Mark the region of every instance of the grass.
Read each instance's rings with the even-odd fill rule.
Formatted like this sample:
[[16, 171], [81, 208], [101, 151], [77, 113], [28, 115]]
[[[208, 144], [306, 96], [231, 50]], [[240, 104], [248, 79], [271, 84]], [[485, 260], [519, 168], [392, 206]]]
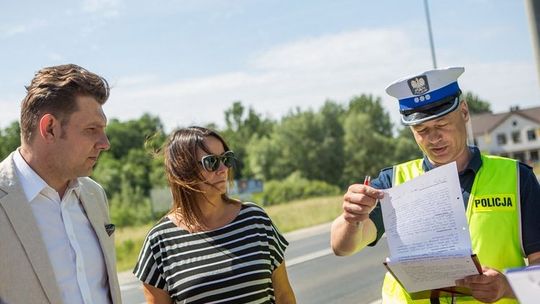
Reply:
[[[284, 233], [332, 221], [335, 218], [341, 213], [341, 208], [342, 196], [332, 196], [293, 201], [286, 204], [270, 206], [264, 208], [280, 231]], [[140, 227], [127, 227], [117, 229], [115, 239], [117, 258], [117, 267], [118, 271], [132, 270], [138, 257], [139, 251], [146, 236], [152, 225], [148, 224]]]
[[343, 196], [334, 196], [330, 197], [315, 198], [304, 200], [295, 201], [285, 204], [265, 207], [266, 212], [268, 213], [272, 220], [281, 232], [284, 233], [332, 221], [334, 219], [341, 213], [342, 202]]
[[117, 263], [117, 270], [120, 271], [130, 270], [134, 267], [146, 235], [152, 226], [152, 224], [136, 227], [126, 227], [117, 229], [115, 240]]

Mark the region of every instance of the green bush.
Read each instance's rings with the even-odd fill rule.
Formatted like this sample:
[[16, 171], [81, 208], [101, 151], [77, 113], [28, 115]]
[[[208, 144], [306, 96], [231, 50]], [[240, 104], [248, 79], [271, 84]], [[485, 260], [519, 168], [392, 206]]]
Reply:
[[264, 189], [260, 197], [264, 205], [274, 205], [284, 203], [298, 199], [304, 199], [314, 197], [332, 195], [337, 195], [341, 193], [340, 188], [322, 181], [314, 180], [309, 180], [301, 176], [300, 172], [294, 172], [285, 179], [280, 181], [270, 181], [264, 184]]
[[145, 199], [141, 204], [131, 204], [118, 200], [115, 195], [111, 201], [110, 214], [112, 223], [119, 227], [133, 226], [143, 224], [150, 222], [154, 219], [150, 205], [149, 199]]
[[125, 256], [133, 252], [135, 248], [135, 244], [133, 240], [131, 239], [127, 239], [122, 242], [120, 246], [117, 246], [117, 255]]
[[130, 239], [125, 240], [118, 244], [116, 244], [116, 253], [117, 267], [120, 271], [124, 270], [133, 269], [138, 256], [139, 251], [142, 245], [142, 240], [134, 240], [130, 238]]
[[148, 223], [156, 219], [152, 211], [150, 199], [144, 195], [142, 190], [138, 188], [133, 189], [129, 184], [123, 182], [120, 193], [114, 194], [110, 200], [110, 213], [111, 221], [118, 227], [133, 226]]

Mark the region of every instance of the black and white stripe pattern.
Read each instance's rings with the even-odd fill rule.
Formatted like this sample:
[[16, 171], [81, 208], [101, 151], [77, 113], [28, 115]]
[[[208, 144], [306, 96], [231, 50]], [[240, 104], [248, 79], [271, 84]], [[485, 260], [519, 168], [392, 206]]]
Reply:
[[221, 228], [209, 232], [191, 233], [178, 227], [166, 217], [156, 224], [150, 231], [145, 241], [133, 273], [143, 282], [167, 291], [176, 303], [275, 303], [271, 276], [273, 271], [283, 262], [285, 250], [288, 243], [275, 227], [263, 209], [252, 203], [244, 203], [238, 215], [233, 222]]

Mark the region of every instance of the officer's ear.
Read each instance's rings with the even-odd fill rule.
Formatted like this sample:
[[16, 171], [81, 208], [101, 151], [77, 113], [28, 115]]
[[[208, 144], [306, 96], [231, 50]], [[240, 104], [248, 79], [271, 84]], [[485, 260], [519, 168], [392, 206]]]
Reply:
[[470, 115], [467, 102], [464, 98], [463, 100], [460, 101], [459, 110], [460, 110], [460, 114], [465, 122], [468, 122], [470, 118]]

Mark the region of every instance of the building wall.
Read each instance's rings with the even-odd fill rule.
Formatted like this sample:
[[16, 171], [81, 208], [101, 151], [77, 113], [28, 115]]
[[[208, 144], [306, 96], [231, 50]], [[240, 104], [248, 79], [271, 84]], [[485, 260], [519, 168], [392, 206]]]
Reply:
[[[476, 135], [475, 139], [476, 143], [481, 151], [491, 154], [506, 156], [518, 159], [526, 163], [530, 163], [538, 162], [538, 156], [540, 153], [540, 124], [517, 114], [513, 114], [495, 128], [489, 133], [481, 135]], [[534, 133], [535, 139], [529, 139], [527, 133], [530, 129]], [[504, 136], [506, 142], [502, 143], [498, 136]], [[474, 130], [474, 120], [472, 123]], [[515, 141], [519, 138], [518, 142]]]

